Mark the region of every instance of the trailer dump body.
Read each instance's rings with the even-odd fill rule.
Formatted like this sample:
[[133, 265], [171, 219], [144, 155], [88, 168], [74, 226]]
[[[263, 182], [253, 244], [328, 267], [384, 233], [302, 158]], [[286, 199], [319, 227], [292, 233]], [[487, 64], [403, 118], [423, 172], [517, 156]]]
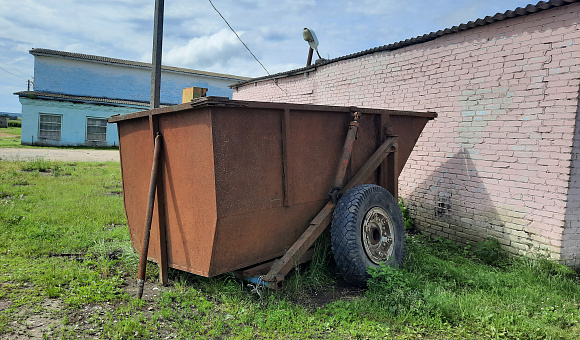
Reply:
[[[344, 142], [354, 110], [360, 114], [358, 132], [346, 178], [352, 177], [387, 137], [397, 136], [397, 148], [365, 182], [382, 185], [396, 197], [397, 180], [425, 124], [437, 114], [390, 110], [240, 101], [217, 97], [197, 98], [190, 103], [113, 117], [108, 120], [118, 124], [125, 207], [133, 245], [141, 252], [144, 230], [155, 135], [159, 131], [163, 139], [150, 245], [148, 255], [150, 260], [157, 262], [165, 246], [167, 262], [170, 267], [208, 277], [254, 265], [282, 256], [308, 227], [310, 221], [326, 204], [334, 181]], [[165, 235], [159, 235], [159, 224], [166, 229]]]

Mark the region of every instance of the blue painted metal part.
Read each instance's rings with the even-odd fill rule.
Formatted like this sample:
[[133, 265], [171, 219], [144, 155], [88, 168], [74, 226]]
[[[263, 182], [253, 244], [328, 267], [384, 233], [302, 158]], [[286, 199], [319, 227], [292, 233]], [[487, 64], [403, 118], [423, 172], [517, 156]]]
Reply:
[[243, 279], [244, 280], [259, 286], [264, 286], [270, 289], [276, 290], [280, 287], [278, 287], [278, 282], [271, 282], [265, 281], [260, 277], [256, 277], [244, 276]]

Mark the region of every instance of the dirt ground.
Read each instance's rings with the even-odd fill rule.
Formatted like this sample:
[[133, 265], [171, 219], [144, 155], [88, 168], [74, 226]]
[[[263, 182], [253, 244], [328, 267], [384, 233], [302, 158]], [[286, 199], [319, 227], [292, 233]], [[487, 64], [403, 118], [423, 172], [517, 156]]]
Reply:
[[[8, 326], [13, 330], [9, 334], [0, 335], [12, 340], [37, 339], [47, 339], [60, 338], [64, 330], [79, 334], [78, 338], [90, 338], [99, 339], [103, 330], [103, 323], [107, 313], [117, 308], [114, 304], [106, 303], [87, 305], [75, 310], [68, 310], [63, 313], [62, 302], [58, 299], [47, 298], [42, 302], [41, 306], [34, 309], [21, 308], [17, 314], [14, 321]], [[155, 309], [155, 302], [162, 292], [170, 290], [172, 287], [164, 287], [158, 284], [147, 282], [144, 289], [143, 300], [147, 301], [149, 306], [146, 310], [151, 311]], [[138, 286], [135, 280], [127, 279], [125, 289], [131, 296], [137, 296]], [[0, 310], [7, 309], [13, 303], [8, 300], [0, 300]]]
[[109, 161], [120, 162], [119, 150], [101, 150], [79, 149], [60, 149], [38, 148], [0, 148], [0, 160], [11, 160], [11, 161], [40, 159], [60, 161], [77, 161], [102, 162]]
[[[79, 338], [90, 338], [98, 339], [103, 337], [103, 327], [107, 314], [111, 313], [117, 308], [116, 303], [104, 303], [87, 305], [75, 310], [63, 310], [62, 302], [58, 299], [46, 298], [42, 303], [41, 307], [33, 309], [21, 308], [14, 320], [9, 326], [12, 330], [10, 333], [2, 335], [10, 339], [16, 340], [33, 339], [53, 339], [60, 338], [66, 332], [77, 334]], [[294, 303], [310, 308], [318, 308], [323, 307], [327, 304], [339, 300], [351, 300], [365, 294], [363, 289], [350, 286], [342, 280], [332, 285], [305, 293], [297, 297]], [[151, 312], [157, 310], [157, 300], [162, 293], [171, 290], [173, 286], [164, 287], [156, 283], [146, 282], [143, 297], [147, 304], [142, 310], [146, 318], [151, 318]], [[126, 278], [124, 290], [130, 295], [136, 298], [138, 290], [138, 286], [134, 278]], [[13, 302], [0, 299], [0, 310], [7, 309]], [[174, 337], [161, 334], [162, 338], [169, 339]]]

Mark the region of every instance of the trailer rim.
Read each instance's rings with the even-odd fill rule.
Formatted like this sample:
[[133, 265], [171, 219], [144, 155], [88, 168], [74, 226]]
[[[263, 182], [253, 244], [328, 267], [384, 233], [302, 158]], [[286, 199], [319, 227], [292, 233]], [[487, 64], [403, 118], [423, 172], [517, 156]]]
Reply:
[[363, 221], [361, 230], [364, 249], [367, 256], [372, 262], [378, 265], [388, 260], [389, 256], [391, 256], [393, 251], [393, 233], [393, 223], [388, 213], [383, 208], [376, 206], [367, 211]]

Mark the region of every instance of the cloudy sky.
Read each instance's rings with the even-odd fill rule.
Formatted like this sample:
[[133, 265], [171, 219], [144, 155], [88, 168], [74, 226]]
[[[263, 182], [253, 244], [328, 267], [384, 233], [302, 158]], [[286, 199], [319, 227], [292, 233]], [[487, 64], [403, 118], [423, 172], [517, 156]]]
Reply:
[[[486, 16], [534, 3], [529, 0], [332, 0], [211, 0], [271, 74], [305, 66], [309, 45], [302, 39], [302, 28], [311, 27], [318, 37], [320, 54], [325, 58], [334, 58], [410, 38]], [[27, 52], [33, 48], [44, 48], [124, 59], [151, 62], [154, 0], [0, 0], [0, 112], [21, 112], [21, 107], [14, 92], [26, 90], [26, 81], [33, 78], [33, 56]], [[165, 0], [163, 64], [168, 65], [252, 77], [264, 76], [266, 72], [251, 56], [211, 6], [208, 0]]]

